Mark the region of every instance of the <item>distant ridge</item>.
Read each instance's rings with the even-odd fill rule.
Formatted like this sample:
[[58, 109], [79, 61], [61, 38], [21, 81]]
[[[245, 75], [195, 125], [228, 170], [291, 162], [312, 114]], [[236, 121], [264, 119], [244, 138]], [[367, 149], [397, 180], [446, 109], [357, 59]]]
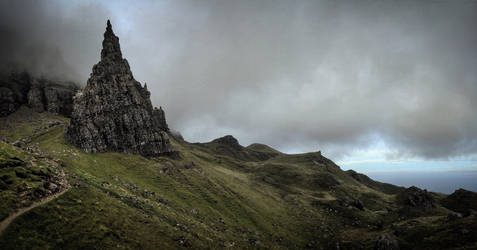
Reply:
[[267, 145], [259, 143], [254, 143], [246, 147], [247, 148], [251, 150], [258, 151], [256, 152], [273, 153], [281, 154], [283, 153]]

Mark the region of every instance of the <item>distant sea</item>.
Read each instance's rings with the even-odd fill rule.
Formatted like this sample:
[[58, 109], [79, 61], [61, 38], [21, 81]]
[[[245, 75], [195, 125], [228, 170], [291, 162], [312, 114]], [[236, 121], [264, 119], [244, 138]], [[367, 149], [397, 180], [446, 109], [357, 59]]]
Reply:
[[448, 171], [450, 172], [442, 171], [438, 171], [434, 172], [372, 172], [364, 173], [371, 178], [377, 181], [383, 182], [406, 187], [415, 186], [430, 191], [450, 194], [457, 189], [461, 188], [472, 191], [477, 192], [477, 171], [460, 172]]

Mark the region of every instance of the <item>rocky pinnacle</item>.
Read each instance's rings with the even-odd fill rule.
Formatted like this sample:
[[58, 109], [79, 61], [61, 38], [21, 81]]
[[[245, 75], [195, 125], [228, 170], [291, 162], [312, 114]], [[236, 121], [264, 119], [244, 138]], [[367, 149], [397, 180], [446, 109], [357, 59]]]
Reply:
[[150, 92], [134, 79], [127, 60], [122, 57], [118, 38], [114, 33], [109, 19], [102, 44], [101, 59], [97, 64], [93, 66], [92, 72], [85, 88], [75, 96], [71, 122], [66, 135], [68, 141], [87, 152], [92, 153], [112, 151], [139, 154], [146, 156], [154, 156], [171, 153], [175, 149], [169, 144], [168, 131], [164, 111], [153, 107], [150, 100]]

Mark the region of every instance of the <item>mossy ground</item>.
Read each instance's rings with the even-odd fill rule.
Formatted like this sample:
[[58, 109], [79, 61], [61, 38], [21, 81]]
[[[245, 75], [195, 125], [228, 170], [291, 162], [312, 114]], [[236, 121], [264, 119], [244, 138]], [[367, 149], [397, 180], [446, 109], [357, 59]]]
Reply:
[[[30, 136], [28, 144], [36, 147], [39, 152], [61, 163], [58, 167], [65, 171], [72, 188], [62, 196], [19, 217], [11, 224], [0, 238], [0, 246], [5, 249], [46, 249], [50, 248], [119, 249], [229, 248], [263, 248], [270, 249], [335, 248], [337, 244], [344, 248], [362, 247], [371, 249], [377, 236], [384, 232], [392, 232], [392, 223], [403, 222], [411, 218], [401, 218], [395, 195], [385, 193], [359, 183], [318, 153], [294, 155], [282, 154], [271, 149], [255, 145], [247, 150], [256, 149], [266, 155], [228, 151], [218, 154], [216, 144], [192, 144], [171, 138], [172, 144], [181, 152], [179, 157], [160, 157], [148, 159], [141, 156], [117, 153], [87, 154], [70, 145], [64, 138], [66, 126], [62, 125], [49, 128], [43, 133], [34, 133], [43, 123], [55, 120], [67, 122], [66, 118], [45, 113], [39, 114], [23, 109], [24, 114], [13, 114], [9, 119], [3, 118], [0, 133], [11, 142]], [[443, 234], [444, 216], [448, 210], [433, 211], [432, 220], [422, 222], [423, 226], [409, 236], [400, 236], [400, 242], [407, 247], [412, 245], [412, 235], [426, 236], [419, 246], [431, 246], [440, 240], [431, 235]], [[31, 154], [3, 142], [0, 147], [2, 163], [6, 161], [6, 155], [22, 159]], [[0, 212], [4, 215], [12, 211], [5, 208], [4, 198], [15, 203], [15, 194], [1, 190], [2, 202]], [[349, 204], [358, 199], [364, 203], [363, 211]], [[453, 244], [460, 239], [467, 239], [470, 234], [453, 237]], [[476, 220], [466, 218], [460, 222], [464, 226]], [[6, 171], [11, 175], [15, 169], [1, 168]]]

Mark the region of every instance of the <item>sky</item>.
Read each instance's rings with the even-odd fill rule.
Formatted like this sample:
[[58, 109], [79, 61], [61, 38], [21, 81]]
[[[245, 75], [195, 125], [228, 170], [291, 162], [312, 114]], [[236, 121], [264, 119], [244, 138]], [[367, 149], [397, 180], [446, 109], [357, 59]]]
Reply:
[[431, 0], [413, 1], [368, 0], [356, 1], [225, 0], [91, 1], [23, 1], [0, 0], [1, 68], [21, 67], [37, 75], [76, 81], [84, 86], [94, 64], [98, 62], [106, 20], [110, 19], [115, 33], [119, 37], [123, 55], [129, 62], [136, 81], [147, 83], [154, 106], [163, 106], [170, 127], [180, 132], [190, 142], [205, 142], [227, 134], [233, 135], [245, 146], [259, 141], [287, 153], [320, 151], [344, 168], [367, 172], [398, 171], [477, 171], [477, 1], [468, 0], [454, 1]]

